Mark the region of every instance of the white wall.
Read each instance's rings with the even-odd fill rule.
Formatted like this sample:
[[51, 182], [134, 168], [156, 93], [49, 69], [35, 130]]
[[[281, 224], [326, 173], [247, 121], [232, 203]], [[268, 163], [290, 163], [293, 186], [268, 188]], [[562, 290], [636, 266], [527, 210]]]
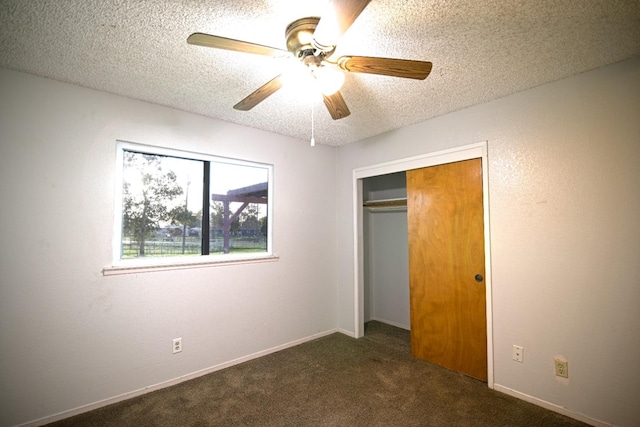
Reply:
[[410, 330], [409, 284], [407, 210], [377, 210], [363, 209], [363, 232], [364, 259], [365, 305], [365, 320], [376, 320], [405, 329]]
[[[26, 422], [117, 396], [308, 337], [338, 328], [354, 331], [353, 290], [352, 169], [485, 140], [489, 143], [489, 186], [493, 280], [495, 387], [565, 408], [590, 419], [631, 426], [639, 419], [640, 371], [636, 356], [640, 353], [640, 222], [640, 57], [638, 58], [339, 148], [314, 147], [295, 140], [149, 104], [0, 69], [0, 193], [2, 201], [0, 260], [0, 426]], [[105, 277], [100, 272], [111, 260], [115, 146], [116, 138], [275, 164], [275, 247], [279, 262]], [[557, 381], [553, 375], [553, 356], [560, 354], [569, 360], [570, 381]], [[510, 361], [512, 343], [524, 346], [524, 364]], [[177, 356], [170, 353], [171, 338], [183, 336], [184, 351]]]
[[400, 172], [398, 173], [394, 173], [370, 177], [362, 180], [363, 190], [363, 201], [370, 201], [390, 199], [405, 198], [407, 197], [406, 183], [406, 172]]
[[[24, 74], [0, 69], [0, 192], [1, 196], [0, 247], [0, 426], [27, 422], [121, 395], [336, 329], [335, 250], [335, 149], [321, 146], [310, 148], [307, 143], [150, 104]], [[274, 164], [274, 249], [280, 259], [276, 262], [104, 277], [100, 271], [110, 263], [114, 206], [115, 140], [119, 139]], [[184, 351], [174, 356], [171, 352], [171, 339], [182, 336]]]
[[[339, 148], [337, 176], [338, 240], [338, 305], [339, 327], [354, 332], [352, 173], [353, 169], [481, 141], [488, 140], [490, 221], [493, 280], [494, 367], [496, 388], [543, 405], [562, 408], [583, 419], [627, 426], [636, 425], [640, 417], [640, 366], [637, 362], [640, 346], [640, 57], [610, 66]], [[569, 361], [569, 381], [554, 377], [553, 357], [562, 354]], [[512, 344], [524, 346], [524, 364], [511, 361]]]

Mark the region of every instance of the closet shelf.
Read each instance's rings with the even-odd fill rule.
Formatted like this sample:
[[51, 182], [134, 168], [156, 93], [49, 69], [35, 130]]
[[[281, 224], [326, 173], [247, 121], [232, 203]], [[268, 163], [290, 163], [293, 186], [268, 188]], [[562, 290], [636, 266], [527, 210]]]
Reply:
[[403, 207], [407, 205], [407, 198], [397, 198], [395, 199], [373, 200], [363, 202], [363, 207], [370, 208], [395, 207]]

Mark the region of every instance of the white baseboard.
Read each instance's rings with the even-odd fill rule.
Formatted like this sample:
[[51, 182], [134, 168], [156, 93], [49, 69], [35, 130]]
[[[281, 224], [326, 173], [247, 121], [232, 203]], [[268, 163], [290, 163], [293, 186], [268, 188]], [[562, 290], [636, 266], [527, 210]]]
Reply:
[[[319, 333], [242, 357], [207, 368], [169, 380], [82, 406], [21, 424], [15, 427], [24, 427], [41, 426], [103, 407], [129, 399], [154, 391], [162, 389], [230, 367], [289, 348], [338, 332], [350, 337], [355, 338], [354, 332], [337, 328]], [[495, 390], [561, 414], [597, 427], [612, 427], [612, 424], [606, 423], [572, 411], [568, 409], [520, 392], [498, 384], [494, 384]], [[379, 319], [373, 319], [405, 329], [408, 328]]]
[[320, 338], [338, 332], [344, 332], [336, 328], [319, 333], [287, 343], [226, 362], [169, 380], [140, 389], [125, 393], [89, 404], [21, 424], [15, 427], [31, 427], [40, 426], [54, 422], [97, 409], [151, 392], [175, 385], [193, 379], [245, 362], [258, 358]]
[[614, 425], [594, 419], [582, 414], [574, 412], [566, 408], [540, 399], [520, 392], [498, 384], [494, 384], [494, 390], [501, 392], [544, 408], [561, 414], [566, 416], [597, 427], [611, 427]]
[[348, 336], [352, 338], [356, 338], [355, 333], [352, 331], [347, 330], [340, 328], [339, 328], [335, 331], [341, 333]]

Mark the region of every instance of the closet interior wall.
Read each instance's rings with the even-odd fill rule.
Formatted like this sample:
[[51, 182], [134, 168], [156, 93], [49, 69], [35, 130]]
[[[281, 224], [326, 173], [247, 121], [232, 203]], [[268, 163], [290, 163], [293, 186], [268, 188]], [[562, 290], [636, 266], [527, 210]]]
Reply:
[[[406, 198], [406, 176], [405, 171], [363, 179], [363, 190], [364, 292], [364, 321], [375, 320], [405, 329], [410, 330], [408, 246], [407, 223]], [[390, 201], [385, 203], [380, 201]]]

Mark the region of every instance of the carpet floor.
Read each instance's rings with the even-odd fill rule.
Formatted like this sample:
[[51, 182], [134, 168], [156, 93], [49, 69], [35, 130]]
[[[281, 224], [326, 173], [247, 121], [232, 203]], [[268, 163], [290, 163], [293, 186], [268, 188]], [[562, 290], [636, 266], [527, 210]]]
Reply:
[[586, 426], [583, 423], [490, 389], [485, 383], [412, 357], [410, 353], [410, 340], [408, 331], [377, 322], [368, 322], [364, 338], [357, 340], [337, 333], [163, 389], [50, 424], [54, 426], [323, 426], [522, 426], [535, 427]]

